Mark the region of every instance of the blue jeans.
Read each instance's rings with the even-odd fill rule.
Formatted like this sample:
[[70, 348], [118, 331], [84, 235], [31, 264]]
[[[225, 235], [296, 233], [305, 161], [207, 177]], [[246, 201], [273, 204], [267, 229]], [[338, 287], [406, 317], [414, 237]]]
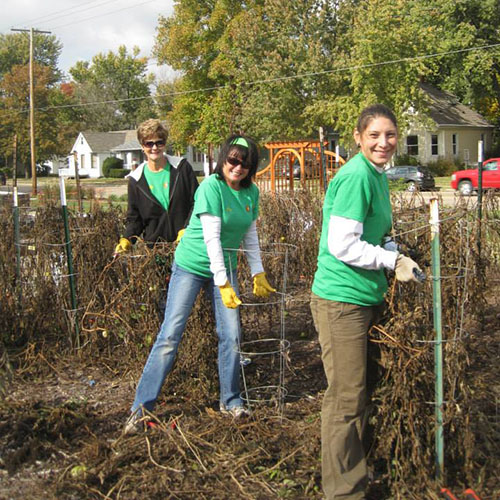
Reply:
[[[216, 327], [218, 338], [218, 365], [220, 389], [220, 406], [227, 409], [243, 405], [240, 396], [240, 358], [238, 346], [240, 337], [240, 318], [238, 309], [230, 309], [224, 306], [221, 297], [219, 288], [214, 283], [212, 278], [206, 278], [187, 271], [177, 265], [174, 260], [168, 293], [164, 319], [145, 366], [137, 388], [134, 402], [131, 410], [134, 412], [142, 406], [149, 411], [153, 409], [164, 381], [172, 368], [185, 326], [197, 297], [203, 287], [207, 290], [212, 301], [212, 306], [215, 313]], [[235, 269], [229, 279], [236, 293], [239, 293]]]

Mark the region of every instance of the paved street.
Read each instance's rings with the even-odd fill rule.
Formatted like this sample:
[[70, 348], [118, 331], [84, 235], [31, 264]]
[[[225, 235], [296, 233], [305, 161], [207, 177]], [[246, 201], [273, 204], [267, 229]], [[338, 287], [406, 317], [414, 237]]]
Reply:
[[[94, 188], [98, 198], [108, 198], [110, 195], [121, 196], [127, 193], [127, 181], [115, 182], [107, 184], [100, 182], [92, 182], [92, 180], [86, 179], [82, 182], [82, 188]], [[417, 193], [401, 192], [405, 199], [410, 199], [415, 196], [418, 197], [423, 197], [427, 204], [432, 197], [441, 197], [445, 206], [455, 206], [456, 200], [461, 198], [457, 193], [448, 186], [436, 192], [425, 192]], [[31, 193], [31, 180], [21, 179], [18, 182], [18, 189], [19, 193]], [[52, 178], [42, 178], [37, 188], [42, 191], [44, 183], [57, 183], [59, 180]], [[12, 185], [0, 186], [0, 195], [7, 196], [12, 193]], [[468, 198], [472, 204], [475, 205], [477, 198], [476, 194]], [[69, 180], [67, 184], [74, 183], [74, 180]]]

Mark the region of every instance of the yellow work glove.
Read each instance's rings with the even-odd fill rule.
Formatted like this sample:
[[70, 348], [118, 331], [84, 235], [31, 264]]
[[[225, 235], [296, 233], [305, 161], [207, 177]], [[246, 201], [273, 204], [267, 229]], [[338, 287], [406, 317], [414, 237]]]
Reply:
[[417, 263], [410, 258], [401, 254], [397, 257], [395, 269], [396, 277], [397, 281], [406, 282], [413, 281], [418, 283], [420, 282], [414, 272], [415, 268], [418, 272], [422, 272], [420, 268]]
[[229, 281], [225, 281], [227, 282], [223, 285], [219, 287], [223, 304], [228, 308], [234, 309], [235, 308], [242, 304], [241, 300], [239, 299]]
[[257, 273], [253, 278], [253, 294], [259, 297], [263, 297], [268, 298], [271, 292], [276, 292], [276, 290], [271, 286], [267, 280], [265, 272]]
[[113, 256], [117, 256], [119, 254], [127, 252], [131, 249], [132, 245], [132, 244], [127, 238], [121, 237], [115, 249]]
[[185, 231], [185, 229], [180, 229], [177, 235], [177, 237], [175, 241], [177, 243], [179, 243], [183, 236]]

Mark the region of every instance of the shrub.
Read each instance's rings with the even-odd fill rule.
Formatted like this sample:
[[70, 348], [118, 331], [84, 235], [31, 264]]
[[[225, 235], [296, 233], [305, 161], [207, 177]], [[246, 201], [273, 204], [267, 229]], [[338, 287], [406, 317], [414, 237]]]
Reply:
[[104, 160], [102, 170], [103, 174], [106, 178], [110, 176], [110, 171], [116, 169], [123, 169], [123, 160], [115, 157], [109, 157]]
[[122, 168], [114, 168], [109, 170], [109, 173], [107, 177], [114, 178], [124, 178], [129, 172], [129, 171]]
[[401, 155], [398, 155], [394, 157], [394, 165], [397, 166], [405, 165], [416, 166], [418, 165], [418, 159], [413, 156], [405, 154]]
[[403, 179], [399, 179], [395, 180], [389, 180], [389, 190], [392, 191], [406, 191], [408, 187], [406, 183]]
[[434, 162], [430, 162], [427, 166], [428, 168], [434, 176], [450, 176], [453, 172], [457, 170], [461, 170], [465, 168], [463, 164], [455, 160], [440, 158]]

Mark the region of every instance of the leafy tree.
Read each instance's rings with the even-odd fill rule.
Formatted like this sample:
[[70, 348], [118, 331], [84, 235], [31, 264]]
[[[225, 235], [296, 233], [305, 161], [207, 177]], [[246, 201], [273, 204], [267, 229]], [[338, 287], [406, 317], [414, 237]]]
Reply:
[[[161, 18], [158, 30], [156, 50], [159, 59], [182, 71], [183, 75], [176, 83], [177, 94], [169, 115], [173, 137], [180, 143], [192, 143], [199, 146], [205, 143], [220, 143], [229, 132], [244, 131], [253, 135], [258, 139], [274, 139], [315, 134], [316, 122], [304, 119], [304, 110], [318, 96], [332, 91], [336, 83], [333, 79], [296, 78], [299, 74], [316, 73], [330, 67], [331, 53], [336, 33], [335, 12], [338, 6], [336, 2], [312, 0], [255, 0], [243, 3], [229, 0], [216, 2], [180, 0], [176, 5], [174, 15], [169, 19]], [[203, 93], [198, 89], [211, 89]]]
[[[35, 137], [37, 156], [36, 161], [40, 162], [48, 159], [54, 155], [66, 154], [75, 131], [74, 122], [68, 115], [67, 107], [60, 109], [55, 106], [67, 106], [70, 102], [70, 98], [61, 91], [60, 87], [51, 85], [53, 74], [50, 67], [35, 64], [33, 69], [34, 75], [34, 93], [36, 105], [35, 118], [36, 122]], [[2, 122], [2, 128], [0, 134], [0, 149], [5, 156], [11, 156], [13, 147], [13, 137], [17, 133], [17, 154], [20, 164], [28, 165], [30, 156], [29, 99], [29, 66], [13, 66], [11, 70], [5, 74], [0, 82], [0, 93], [3, 97], [0, 101], [0, 115]]]
[[498, 43], [500, 14], [496, 0], [253, 0], [238, 2], [231, 0], [205, 1], [177, 0], [173, 17], [160, 19], [156, 44], [158, 60], [169, 63], [183, 74], [175, 82], [173, 99], [162, 111], [168, 113], [173, 138], [180, 144], [219, 143], [229, 131], [244, 131], [262, 140], [315, 136], [318, 125], [330, 125], [341, 133], [346, 141], [350, 140], [356, 117], [363, 106], [381, 101], [395, 109], [402, 127], [416, 119], [426, 122], [428, 102], [419, 82], [428, 82], [456, 94], [458, 98], [482, 112], [490, 119], [499, 120], [499, 49], [468, 50], [472, 47]]
[[[71, 104], [72, 97], [70, 89], [60, 87], [59, 82], [62, 74], [57, 67], [62, 45], [55, 37], [34, 33], [34, 70], [35, 114], [35, 136], [37, 156], [36, 161], [42, 162], [54, 155], [66, 154], [69, 150], [71, 139], [75, 135], [77, 113], [67, 106]], [[28, 165], [30, 156], [29, 133], [29, 70], [28, 66], [29, 56], [29, 37], [24, 32], [0, 36], [0, 117], [2, 121], [0, 132], [0, 153], [6, 164], [8, 159], [12, 154], [14, 134], [17, 134], [18, 149], [17, 154], [20, 164]]]
[[226, 28], [226, 22], [241, 9], [241, 3], [234, 0], [215, 2], [208, 0], [193, 1], [189, 0], [180, 0], [175, 4], [173, 17], [160, 17], [155, 49], [155, 53], [159, 62], [167, 63], [175, 69], [183, 72], [183, 76], [174, 82], [176, 96], [168, 115], [171, 139], [178, 148], [190, 144], [201, 147], [207, 142], [217, 138], [220, 134], [210, 137], [207, 132], [202, 134], [198, 132], [203, 114], [211, 107], [213, 98], [211, 92], [202, 92], [198, 90], [226, 84], [223, 78], [216, 81], [210, 76], [210, 65], [217, 55], [216, 43]]
[[[125, 46], [120, 46], [117, 54], [110, 51], [106, 54], [100, 53], [93, 57], [92, 63], [80, 61], [69, 70], [75, 84], [75, 100], [82, 105], [83, 123], [82, 128], [104, 131], [135, 127], [143, 120], [150, 117], [154, 112], [154, 108], [149, 98], [152, 77], [146, 75], [147, 59], [138, 57], [140, 51], [138, 47], [133, 48], [132, 54], [129, 54]], [[89, 103], [98, 103], [93, 105]]]
[[[459, 99], [481, 111], [488, 107], [493, 111], [498, 100], [498, 91], [494, 82], [498, 82], [498, 51], [482, 50], [435, 56], [437, 54], [499, 42], [498, 23], [498, 9], [494, 12], [495, 0], [458, 0], [367, 0], [358, 4], [354, 2], [341, 4], [340, 15], [348, 18], [351, 28], [345, 31], [345, 38], [338, 52], [337, 66], [344, 76], [344, 92], [333, 96], [326, 96], [309, 109], [310, 115], [319, 114], [325, 122], [333, 124], [346, 138], [350, 137], [358, 113], [365, 105], [375, 102], [382, 102], [392, 107], [398, 115], [402, 126], [419, 116], [425, 118], [428, 102], [419, 85], [419, 81], [425, 81], [456, 94]], [[411, 109], [415, 110], [413, 114], [406, 113]]]
[[[10, 34], [0, 34], [0, 78], [5, 74], [10, 72], [13, 67], [27, 65], [29, 62], [29, 34], [25, 33], [14, 33]], [[35, 32], [33, 36], [34, 48], [33, 55], [35, 63], [52, 68], [51, 83], [61, 80], [62, 74], [58, 68], [58, 61], [62, 48], [62, 44], [52, 35], [43, 34]]]

